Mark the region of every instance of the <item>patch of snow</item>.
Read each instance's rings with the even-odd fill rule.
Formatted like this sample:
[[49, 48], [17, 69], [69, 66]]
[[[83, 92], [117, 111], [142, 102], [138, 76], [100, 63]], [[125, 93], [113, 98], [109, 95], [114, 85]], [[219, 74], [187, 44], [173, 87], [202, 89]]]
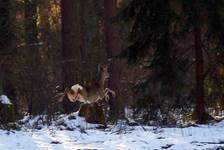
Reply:
[[59, 118], [51, 123], [53, 124], [51, 125], [55, 126], [59, 126], [63, 128], [67, 128], [71, 130], [78, 129], [76, 128], [83, 129], [89, 129], [96, 128], [100, 125], [96, 124], [91, 124], [86, 122], [85, 119], [85, 118], [78, 116], [78, 112], [73, 113], [68, 115], [63, 115], [59, 116]]
[[[91, 124], [86, 122], [85, 119], [85, 118], [78, 116], [78, 112], [77, 112], [66, 115], [60, 115], [55, 118], [55, 120], [51, 121], [51, 126], [52, 126], [59, 129], [67, 129], [71, 130], [80, 129], [91, 129], [99, 127], [100, 126], [102, 125], [97, 124]], [[21, 126], [24, 131], [31, 129], [40, 129], [47, 128], [47, 115], [39, 115], [39, 116], [32, 117], [34, 116], [26, 116], [21, 120], [19, 122]]]
[[[224, 121], [210, 125], [199, 125], [198, 127], [176, 128], [160, 128], [153, 126], [127, 126], [122, 120], [116, 125], [111, 125], [104, 129], [96, 129], [97, 125], [90, 124], [85, 122], [84, 118], [77, 116], [77, 112], [69, 115], [62, 115], [49, 126], [43, 126], [43, 128], [39, 130], [32, 130], [12, 131], [12, 132], [0, 130], [0, 149], [3, 150], [69, 150], [85, 149], [110, 150], [147, 150], [160, 149], [183, 150], [193, 150], [216, 149], [220, 147], [224, 147]], [[39, 120], [37, 116], [29, 121], [26, 117], [24, 120], [32, 124], [34, 122]]]
[[24, 129], [33, 129], [38, 128], [40, 129], [44, 127], [44, 123], [45, 125], [47, 121], [47, 117], [46, 115], [42, 115], [36, 116], [35, 117], [27, 115], [28, 116], [26, 116], [22, 119], [19, 121], [19, 123], [22, 127]]
[[9, 98], [5, 95], [1, 95], [0, 98], [0, 103], [2, 104], [6, 104], [11, 105], [12, 104]]

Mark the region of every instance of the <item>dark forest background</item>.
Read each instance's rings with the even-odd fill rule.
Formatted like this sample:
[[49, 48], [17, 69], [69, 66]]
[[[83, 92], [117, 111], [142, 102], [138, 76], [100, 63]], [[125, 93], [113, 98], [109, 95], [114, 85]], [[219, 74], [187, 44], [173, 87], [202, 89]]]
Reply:
[[[33, 115], [52, 113], [52, 104], [59, 103], [56, 97], [58, 92], [63, 92], [65, 88], [75, 84], [88, 85], [96, 77], [98, 64], [110, 63], [108, 87], [116, 91], [116, 98], [109, 102], [110, 114], [109, 119], [114, 120], [127, 117], [127, 108], [134, 113], [130, 116], [140, 123], [149, 124], [153, 122], [165, 125], [178, 124], [178, 119], [187, 120], [194, 120], [200, 123], [204, 123], [216, 116], [222, 116], [224, 108], [224, 12], [224, 0], [218, 0], [100, 0], [0, 0], [0, 95], [5, 94], [11, 99], [14, 105], [16, 116], [21, 117], [27, 112]], [[53, 111], [57, 111], [61, 108], [55, 107]]]

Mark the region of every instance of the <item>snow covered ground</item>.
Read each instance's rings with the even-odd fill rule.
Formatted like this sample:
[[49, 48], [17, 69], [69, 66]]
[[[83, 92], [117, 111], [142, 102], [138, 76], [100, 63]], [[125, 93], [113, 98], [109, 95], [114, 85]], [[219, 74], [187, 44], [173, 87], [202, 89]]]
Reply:
[[95, 129], [96, 125], [85, 123], [82, 118], [78, 118], [69, 120], [67, 116], [63, 116], [59, 121], [54, 122], [54, 125], [48, 127], [44, 126], [39, 130], [25, 127], [20, 131], [6, 131], [0, 130], [0, 150], [82, 150], [87, 149], [96, 150], [152, 150], [156, 149], [183, 150], [216, 149], [224, 147], [224, 121], [213, 125], [205, 125], [197, 127], [179, 128], [159, 128], [146, 126], [142, 127], [138, 126], [136, 127], [126, 126], [122, 124], [114, 126], [110, 126], [106, 129]]

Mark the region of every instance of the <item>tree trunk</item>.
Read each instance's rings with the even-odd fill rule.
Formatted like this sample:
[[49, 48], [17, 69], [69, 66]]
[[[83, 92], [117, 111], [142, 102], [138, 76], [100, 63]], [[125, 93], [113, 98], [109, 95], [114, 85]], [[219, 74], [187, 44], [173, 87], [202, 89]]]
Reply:
[[[81, 65], [82, 67], [81, 60], [80, 39], [80, 1], [70, 0], [61, 0], [61, 5], [62, 25], [62, 51], [63, 67], [62, 69], [64, 78], [63, 85], [63, 89], [67, 88], [65, 87], [70, 87], [75, 84], [80, 83], [81, 79], [81, 74], [80, 76], [81, 70]], [[62, 106], [65, 112], [70, 112], [74, 111], [74, 104], [68, 100], [63, 100], [62, 102]]]
[[38, 50], [38, 46], [37, 48], [38, 42], [38, 37], [37, 39], [38, 34], [37, 23], [37, 5], [35, 1], [36, 0], [26, 0], [24, 1], [25, 9], [25, 20], [26, 18], [25, 25], [25, 31], [26, 35], [25, 37], [26, 43], [30, 51], [31, 56], [33, 60], [32, 61], [32, 65], [34, 65], [38, 60], [39, 55]]
[[[25, 39], [27, 47], [26, 58], [26, 62], [25, 67], [27, 68], [26, 73], [28, 77], [27, 80], [27, 84], [25, 88], [28, 90], [27, 102], [28, 104], [28, 112], [31, 114], [37, 114], [42, 112], [43, 111], [42, 107], [45, 107], [41, 105], [43, 101], [44, 100], [41, 100], [37, 90], [40, 82], [40, 72], [39, 67], [40, 69], [39, 62], [39, 56], [38, 39], [37, 18], [37, 5], [35, 0], [25, 0], [24, 3], [25, 23]], [[38, 84], [34, 84], [33, 82], [34, 81]]]
[[[12, 30], [12, 26], [11, 19], [10, 21], [12, 15], [10, 11], [11, 11], [11, 1], [9, 0], [0, 0], [0, 32], [0, 53], [1, 55], [5, 55], [10, 53], [12, 48], [11, 46], [12, 46], [13, 37]], [[0, 62], [1, 64], [1, 59]]]
[[205, 109], [204, 90], [204, 70], [203, 51], [202, 37], [201, 16], [201, 12], [200, 5], [198, 1], [199, 0], [195, 0], [194, 5], [194, 22], [195, 20], [194, 29], [194, 35], [195, 53], [195, 61], [196, 65], [195, 69], [196, 81], [196, 103], [195, 114], [197, 118], [197, 123], [204, 124], [202, 123], [206, 123], [208, 115]]
[[[49, 46], [51, 43], [49, 41], [50, 36], [51, 32], [50, 24], [49, 19], [50, 14], [49, 14], [51, 3], [49, 1], [43, 0], [39, 0], [38, 7], [39, 5], [39, 22], [40, 22], [38, 27], [39, 27], [40, 32], [40, 36], [41, 42], [42, 40], [44, 44], [42, 48], [45, 53], [48, 52]], [[46, 55], [48, 54], [43, 54]]]
[[13, 65], [15, 60], [14, 56], [15, 56], [16, 45], [14, 31], [14, 24], [12, 21], [15, 16], [12, 10], [12, 1], [10, 0], [0, 0], [0, 49], [0, 95], [4, 94], [8, 96], [12, 101], [11, 102], [15, 105], [12, 107], [16, 108], [17, 111], [17, 102], [15, 99], [15, 84], [13, 84], [15, 80], [15, 79], [11, 77], [14, 75]]
[[10, 19], [9, 9], [8, 7], [10, 2], [9, 0], [3, 1], [5, 0], [0, 0], [0, 10], [1, 8], [0, 17], [0, 95], [4, 94], [3, 93], [3, 86], [4, 70], [4, 56], [3, 54], [7, 53], [8, 49], [7, 48], [8, 44], [7, 46], [9, 39], [8, 41], [9, 36], [8, 35], [10, 32], [10, 28], [9, 17]]
[[3, 75], [1, 65], [0, 63], [0, 95], [4, 94], [3, 93]]
[[115, 17], [116, 13], [116, 4], [117, 0], [104, 0], [104, 36], [105, 48], [107, 52], [107, 55], [108, 59], [111, 59], [114, 54], [119, 53], [119, 44], [115, 42], [119, 42], [118, 41], [117, 39], [118, 35], [115, 25], [114, 26], [111, 22], [112, 17]]
[[9, 0], [0, 0], [0, 43], [0, 95], [3, 94], [8, 94], [5, 92], [9, 89], [6, 89], [6, 87], [10, 87], [10, 89], [13, 89], [12, 85], [8, 83], [10, 81], [11, 84], [12, 79], [11, 79], [7, 76], [11, 75], [10, 71], [9, 71], [11, 68], [13, 58], [13, 51], [11, 50], [15, 50], [14, 43], [14, 36], [13, 34], [11, 18], [14, 18], [12, 17], [11, 8], [11, 1]]
[[117, 1], [115, 0], [104, 0], [104, 35], [105, 49], [107, 53], [107, 58], [110, 63], [110, 77], [108, 85], [112, 90], [115, 90], [116, 94], [116, 98], [113, 98], [110, 102], [110, 110], [109, 114], [113, 119], [117, 119], [118, 116], [119, 118], [119, 100], [120, 94], [119, 89], [121, 69], [121, 64], [116, 61], [117, 60], [112, 59], [112, 57], [120, 53], [120, 48], [119, 41], [118, 30], [115, 25], [111, 23], [111, 19], [115, 16], [117, 11], [116, 6]]
[[87, 64], [88, 66], [87, 59], [87, 45], [86, 40], [87, 42], [86, 32], [86, 28], [87, 28], [85, 19], [87, 18], [86, 10], [87, 6], [87, 1], [85, 0], [80, 0], [80, 16], [79, 14], [80, 18], [80, 45], [81, 61], [82, 65], [80, 66], [84, 69], [81, 70], [82, 82], [84, 85], [86, 82], [87, 77], [88, 79], [88, 71], [86, 69], [88, 68]]
[[63, 86], [64, 88], [75, 84], [79, 81], [80, 81], [80, 76], [79, 72], [81, 72], [80, 56], [81, 58], [79, 43], [80, 43], [79, 28], [80, 21], [79, 20], [79, 1], [72, 0], [61, 0], [61, 5], [62, 25], [62, 47], [63, 71], [64, 81]]

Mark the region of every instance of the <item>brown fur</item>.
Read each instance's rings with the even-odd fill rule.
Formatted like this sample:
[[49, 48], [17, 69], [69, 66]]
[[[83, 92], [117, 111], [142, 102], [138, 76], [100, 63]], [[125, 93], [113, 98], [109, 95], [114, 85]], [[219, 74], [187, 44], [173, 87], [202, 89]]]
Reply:
[[79, 112], [79, 116], [85, 117], [86, 121], [89, 123], [103, 124], [106, 125], [105, 118], [103, 111], [103, 107], [102, 107], [101, 103], [97, 102], [92, 102], [94, 103], [86, 103], [82, 105], [81, 106]]
[[104, 99], [108, 101], [109, 100], [109, 96], [110, 92], [113, 96], [115, 96], [115, 92], [108, 88], [104, 88], [105, 83], [106, 81], [109, 77], [110, 76], [108, 72], [108, 65], [99, 65], [98, 69], [99, 75], [99, 76], [96, 82], [95, 83], [85, 87], [78, 87], [78, 86], [80, 85], [73, 85], [76, 86], [79, 88], [73, 89], [71, 89], [67, 91], [68, 97], [69, 97], [72, 102], [73, 100], [73, 102], [78, 100], [79, 101], [92, 103], [100, 100]]

